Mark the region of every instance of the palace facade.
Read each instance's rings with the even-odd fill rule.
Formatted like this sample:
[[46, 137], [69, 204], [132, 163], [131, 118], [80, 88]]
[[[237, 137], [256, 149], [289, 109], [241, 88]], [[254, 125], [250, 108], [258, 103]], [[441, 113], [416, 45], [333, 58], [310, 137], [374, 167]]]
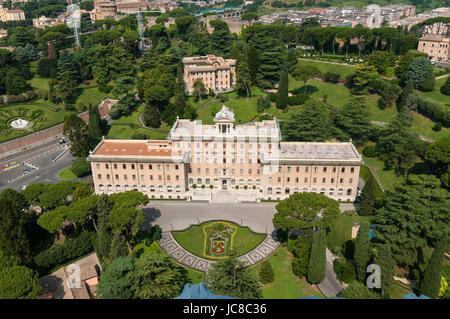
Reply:
[[177, 119], [171, 129], [167, 140], [102, 140], [90, 154], [87, 160], [91, 162], [95, 192], [108, 194], [130, 190], [137, 190], [147, 194], [152, 199], [181, 199], [211, 201], [248, 202], [283, 199], [296, 192], [317, 192], [340, 201], [354, 201], [357, 195], [357, 190], [360, 166], [364, 163], [361, 156], [351, 142], [332, 143], [283, 142], [277, 119], [236, 125], [233, 112], [224, 106], [215, 116], [213, 125], [204, 125], [199, 121]]

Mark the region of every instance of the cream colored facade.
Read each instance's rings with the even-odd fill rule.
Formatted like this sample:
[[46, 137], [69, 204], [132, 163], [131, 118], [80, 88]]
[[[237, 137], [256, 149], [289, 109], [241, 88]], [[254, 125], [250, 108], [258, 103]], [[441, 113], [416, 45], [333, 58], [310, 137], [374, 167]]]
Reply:
[[231, 59], [224, 59], [221, 57], [217, 57], [213, 55], [209, 55], [201, 57], [186, 57], [182, 59], [184, 66], [184, 80], [186, 84], [186, 89], [188, 94], [192, 94], [194, 82], [198, 79], [201, 79], [207, 91], [211, 89], [215, 92], [222, 92], [230, 90], [234, 88], [236, 79], [235, 64], [235, 60]]
[[450, 59], [450, 36], [444, 36], [432, 34], [428, 34], [419, 39], [418, 50], [422, 52], [427, 53], [430, 59], [439, 62], [439, 61], [448, 62]]
[[215, 116], [214, 125], [203, 125], [198, 121], [178, 119], [173, 125], [166, 141], [112, 140], [103, 140], [88, 157], [91, 162], [96, 193], [112, 193], [135, 189], [147, 194], [151, 198], [186, 198], [192, 200], [220, 201], [224, 197], [229, 197], [233, 202], [269, 200], [281, 200], [296, 192], [316, 192], [340, 201], [354, 201], [356, 197], [360, 167], [363, 163], [363, 159], [351, 142], [341, 143], [324, 143], [282, 142], [277, 119], [239, 125], [234, 125], [234, 113], [224, 106]]

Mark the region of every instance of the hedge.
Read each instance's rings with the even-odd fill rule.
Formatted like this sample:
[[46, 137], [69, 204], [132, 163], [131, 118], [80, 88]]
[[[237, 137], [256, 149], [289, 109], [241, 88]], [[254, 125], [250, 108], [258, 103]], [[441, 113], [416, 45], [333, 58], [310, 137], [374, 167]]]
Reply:
[[91, 234], [87, 232], [83, 232], [78, 237], [64, 241], [63, 243], [54, 245], [48, 249], [40, 253], [33, 258], [34, 263], [38, 271], [41, 275], [46, 273], [50, 270], [58, 266], [61, 266], [70, 261], [81, 256], [85, 255], [93, 250], [93, 239]]

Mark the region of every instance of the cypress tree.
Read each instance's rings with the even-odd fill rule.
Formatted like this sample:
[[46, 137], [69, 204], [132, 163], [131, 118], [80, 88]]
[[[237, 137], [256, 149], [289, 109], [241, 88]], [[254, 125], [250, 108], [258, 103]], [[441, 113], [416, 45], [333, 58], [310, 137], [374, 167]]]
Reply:
[[366, 182], [362, 190], [361, 195], [360, 206], [359, 204], [358, 212], [359, 214], [364, 216], [373, 215], [375, 210], [376, 198], [375, 191], [376, 193], [376, 182], [374, 178], [370, 177]]
[[283, 70], [280, 74], [279, 86], [278, 91], [277, 108], [281, 109], [285, 109], [287, 107], [288, 99], [288, 74], [287, 72]]
[[369, 229], [369, 223], [363, 221], [360, 226], [355, 242], [355, 248], [354, 257], [356, 265], [357, 276], [360, 281], [364, 282], [366, 278], [366, 267], [368, 262], [370, 258], [370, 252]]
[[90, 140], [91, 146], [93, 146], [97, 145], [100, 141], [102, 137], [102, 133], [101, 120], [99, 112], [98, 107], [94, 106], [94, 107], [90, 105], [89, 108], [88, 134]]
[[444, 84], [441, 86], [440, 91], [442, 94], [446, 95], [450, 95], [450, 77], [447, 77], [447, 78]]
[[406, 103], [408, 96], [414, 92], [414, 88], [413, 83], [411, 79], [409, 79], [406, 84], [400, 96], [397, 104], [397, 108], [399, 112], [403, 110], [406, 106]]
[[261, 266], [259, 273], [260, 282], [264, 283], [265, 284], [273, 282], [274, 278], [274, 274], [272, 266], [270, 262], [268, 261], [264, 261]]
[[146, 126], [149, 126], [155, 128], [159, 128], [161, 124], [160, 116], [157, 107], [153, 105], [146, 105], [146, 106], [143, 113], [142, 118]]
[[310, 283], [317, 284], [323, 281], [325, 277], [326, 267], [326, 234], [325, 230], [320, 230], [315, 233], [311, 247], [309, 263], [308, 267], [307, 278]]
[[391, 246], [387, 245], [382, 246], [378, 247], [378, 255], [374, 258], [374, 263], [380, 266], [381, 272], [381, 291], [383, 297], [386, 291], [391, 287], [394, 282], [393, 275], [394, 277], [394, 272], [395, 262], [392, 256]]
[[424, 274], [423, 279], [420, 286], [420, 293], [425, 295], [431, 298], [437, 298], [441, 284], [441, 274], [443, 266], [444, 259], [444, 255], [447, 247], [447, 234], [445, 234], [440, 240], [434, 250]]

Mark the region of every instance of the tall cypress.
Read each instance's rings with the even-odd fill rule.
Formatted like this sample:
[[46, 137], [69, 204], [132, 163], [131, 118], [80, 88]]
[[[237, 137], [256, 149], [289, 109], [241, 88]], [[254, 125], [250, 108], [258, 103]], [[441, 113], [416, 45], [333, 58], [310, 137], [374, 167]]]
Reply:
[[283, 70], [280, 74], [279, 86], [278, 91], [277, 108], [281, 109], [285, 109], [287, 107], [288, 99], [288, 75], [287, 71]]
[[447, 234], [444, 235], [440, 240], [434, 250], [424, 274], [424, 276], [420, 286], [420, 293], [425, 295], [431, 298], [437, 298], [441, 284], [441, 274], [443, 266], [444, 259], [444, 255], [447, 247]]
[[102, 133], [101, 120], [99, 112], [98, 107], [94, 106], [93, 108], [90, 104], [89, 109], [89, 110], [88, 133], [91, 145], [92, 146], [94, 146], [98, 144], [102, 137]]
[[310, 256], [307, 274], [307, 278], [310, 283], [317, 284], [323, 281], [325, 277], [326, 269], [326, 234], [325, 230], [320, 230], [315, 233], [313, 239], [310, 252]]
[[357, 276], [360, 281], [364, 282], [366, 278], [366, 266], [370, 259], [370, 254], [369, 227], [369, 223], [363, 221], [360, 226], [355, 242], [355, 248], [354, 257], [356, 265]]
[[411, 79], [409, 79], [406, 84], [406, 85], [402, 91], [402, 92], [399, 97], [398, 103], [397, 104], [397, 108], [399, 112], [403, 110], [406, 106], [407, 99], [411, 93], [412, 94], [414, 92], [414, 88], [413, 83]]

